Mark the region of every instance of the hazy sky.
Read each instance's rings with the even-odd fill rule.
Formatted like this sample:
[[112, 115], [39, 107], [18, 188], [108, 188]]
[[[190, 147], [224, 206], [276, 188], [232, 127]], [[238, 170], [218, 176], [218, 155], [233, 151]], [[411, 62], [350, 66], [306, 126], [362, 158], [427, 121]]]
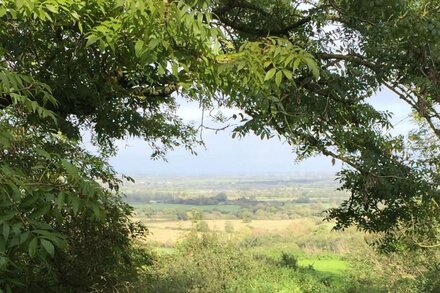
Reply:
[[[192, 155], [184, 149], [176, 149], [167, 155], [168, 163], [161, 160], [154, 161], [149, 158], [151, 151], [145, 143], [138, 139], [130, 139], [118, 142], [119, 154], [110, 161], [117, 171], [131, 176], [142, 175], [249, 175], [283, 173], [335, 173], [341, 168], [339, 163], [332, 167], [331, 159], [323, 156], [313, 158], [303, 161], [299, 164], [295, 163], [295, 156], [288, 145], [276, 139], [262, 141], [254, 135], [250, 135], [242, 139], [232, 139], [230, 130], [223, 131], [216, 134], [214, 132], [205, 130], [203, 135], [207, 149], [199, 147], [197, 156]], [[384, 90], [371, 99], [371, 105], [380, 110], [387, 110], [394, 113], [392, 123], [397, 125], [393, 133], [404, 133], [411, 128], [410, 108], [389, 91]], [[183, 104], [178, 112], [185, 121], [200, 121], [201, 113], [196, 104]]]

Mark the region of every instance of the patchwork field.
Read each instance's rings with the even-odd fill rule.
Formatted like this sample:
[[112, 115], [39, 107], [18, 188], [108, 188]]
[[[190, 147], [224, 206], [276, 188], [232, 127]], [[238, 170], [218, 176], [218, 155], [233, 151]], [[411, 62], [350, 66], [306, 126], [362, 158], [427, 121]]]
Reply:
[[[284, 220], [254, 220], [248, 223], [246, 223], [241, 220], [204, 220], [203, 222], [207, 224], [209, 228], [209, 231], [218, 231], [224, 232], [226, 227], [232, 227], [234, 234], [246, 235], [283, 234], [289, 233], [293, 236], [299, 236], [312, 231], [315, 225], [312, 219], [306, 219]], [[146, 225], [151, 233], [151, 238], [156, 242], [168, 245], [173, 244], [179, 239], [185, 236], [194, 226], [193, 222], [189, 221], [151, 221], [144, 219], [136, 218]]]
[[394, 290], [394, 284], [400, 284], [398, 280], [415, 276], [406, 270], [407, 260], [378, 255], [367, 243], [372, 243], [378, 238], [373, 234], [366, 234], [353, 228], [337, 231], [332, 230], [334, 223], [325, 221], [326, 210], [336, 207], [347, 198], [347, 194], [336, 190], [333, 178], [298, 178], [286, 176], [272, 177], [170, 178], [143, 178], [126, 190], [127, 198], [135, 209], [134, 219], [146, 225], [150, 232], [144, 243], [157, 259], [149, 270], [152, 276], [143, 286], [151, 286], [151, 292], [201, 292], [197, 291], [176, 291], [176, 288], [187, 288], [188, 284], [197, 284], [195, 288], [216, 288], [208, 292], [219, 292], [217, 285], [226, 284], [232, 288], [229, 292], [326, 292], [340, 293], [413, 292]]

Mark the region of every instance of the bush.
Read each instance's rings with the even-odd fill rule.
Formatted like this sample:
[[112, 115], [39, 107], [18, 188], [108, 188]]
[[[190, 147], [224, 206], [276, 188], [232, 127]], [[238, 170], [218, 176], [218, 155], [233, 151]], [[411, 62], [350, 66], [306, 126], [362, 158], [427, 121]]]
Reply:
[[179, 244], [177, 254], [173, 255], [162, 256], [159, 262], [155, 263], [145, 282], [138, 287], [147, 289], [147, 292], [175, 293], [184, 292], [197, 292], [210, 293], [227, 292], [231, 284], [244, 275], [251, 274], [255, 272], [256, 267], [252, 266], [251, 258], [246, 255], [243, 251], [239, 249], [231, 242], [223, 241], [217, 234], [211, 233], [207, 233], [199, 236], [193, 231], [184, 241]]
[[188, 216], [187, 211], [182, 209], [178, 209], [180, 210], [177, 210], [176, 214], [177, 218], [177, 220], [187, 221], [189, 219]]
[[196, 224], [196, 230], [199, 232], [208, 232], [210, 231], [208, 223], [205, 221], [201, 221]]
[[210, 233], [199, 235], [194, 232], [179, 244], [176, 252], [171, 255], [164, 255], [151, 267], [148, 276], [140, 286], [141, 292], [180, 293], [196, 292], [211, 293], [220, 293], [235, 292], [246, 293], [289, 292], [303, 292], [318, 293], [343, 292], [340, 287], [327, 284], [309, 270], [291, 269], [296, 262], [296, 257], [286, 253], [284, 267], [277, 261], [261, 255], [253, 257], [248, 250], [244, 250], [234, 243], [221, 239], [220, 234]]
[[281, 254], [281, 258], [280, 263], [282, 266], [290, 268], [295, 270], [298, 269], [298, 261], [297, 259], [294, 255], [290, 253], [282, 252]]

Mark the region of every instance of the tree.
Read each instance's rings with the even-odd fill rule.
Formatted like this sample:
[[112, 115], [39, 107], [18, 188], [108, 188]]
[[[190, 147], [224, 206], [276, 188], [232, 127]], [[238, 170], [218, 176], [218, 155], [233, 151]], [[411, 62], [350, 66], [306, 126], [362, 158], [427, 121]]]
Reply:
[[[435, 1], [371, 1], [363, 2], [346, 0], [336, 1], [323, 1], [247, 1], [219, 1], [214, 9], [217, 19], [227, 26], [230, 38], [237, 43], [266, 36], [286, 38], [313, 55], [319, 67], [319, 79], [313, 77], [310, 72], [297, 71], [292, 77], [270, 91], [256, 93], [252, 84], [240, 89], [241, 99], [229, 99], [231, 104], [244, 110], [250, 118], [235, 131], [242, 136], [250, 130], [269, 137], [270, 131], [264, 132], [269, 127], [295, 147], [300, 158], [320, 153], [343, 162], [345, 167], [339, 174], [342, 189], [348, 190], [352, 196], [338, 208], [329, 210], [329, 219], [337, 219], [336, 228], [343, 229], [353, 224], [366, 231], [382, 233], [383, 237], [377, 244], [386, 250], [396, 250], [404, 242], [412, 247], [439, 247], [439, 173], [438, 140], [440, 132], [438, 65], [440, 56], [438, 51], [440, 20], [438, 5]], [[419, 135], [411, 135], [409, 139], [387, 135], [387, 130], [392, 127], [389, 112], [379, 112], [367, 103], [367, 99], [382, 87], [386, 87], [397, 94], [400, 99], [410, 105], [422, 123], [423, 138]], [[267, 77], [273, 77], [274, 72], [281, 77], [282, 69], [267, 62]], [[428, 137], [432, 142], [426, 148]], [[252, 95], [254, 99], [244, 98]]]
[[176, 211], [177, 220], [187, 221], [189, 219], [187, 211], [183, 209], [180, 209]]
[[[121, 251], [126, 251], [130, 231], [127, 211], [114, 196], [120, 182], [103, 158], [87, 154], [79, 145], [81, 129], [90, 131], [103, 156], [115, 154], [114, 140], [128, 136], [140, 136], [154, 148], [153, 157], [163, 157], [168, 149], [181, 145], [191, 150], [198, 143], [196, 126], [184, 124], [176, 114], [176, 94], [198, 102], [205, 108], [224, 106], [238, 108], [240, 112], [232, 117], [240, 122], [233, 135], [238, 137], [253, 131], [264, 139], [277, 135], [292, 144], [300, 158], [320, 153], [344, 162], [345, 168], [340, 172], [341, 188], [351, 191], [352, 196], [338, 208], [329, 211], [329, 218], [337, 220], [337, 229], [354, 224], [367, 231], [383, 233], [383, 249], [396, 249], [403, 237], [414, 246], [439, 246], [439, 161], [438, 155], [439, 121], [439, 81], [437, 69], [439, 61], [439, 10], [435, 0], [385, 0], [361, 3], [352, 0], [294, 1], [172, 1], [152, 0], [76, 1], [72, 0], [24, 1], [5, 0], [0, 5], [0, 52], [1, 166], [0, 170], [1, 216], [0, 268], [6, 288], [31, 281], [23, 271], [26, 258], [30, 258], [38, 270], [55, 272], [51, 256], [68, 250], [68, 242], [74, 240], [71, 223], [90, 217], [90, 228], [101, 225], [111, 230], [113, 224], [107, 203], [117, 210], [118, 231], [122, 231]], [[365, 101], [382, 86], [388, 87], [412, 107], [421, 122], [422, 130], [408, 137], [392, 137], [385, 131], [391, 127], [390, 114], [377, 111]], [[65, 213], [69, 215], [67, 224], [59, 217]], [[412, 25], [416, 18], [421, 25]]]
[[210, 230], [209, 226], [207, 222], [202, 220], [197, 223], [195, 229], [196, 227], [196, 231], [201, 232], [209, 232]]
[[[107, 163], [95, 156], [85, 153], [83, 149], [60, 133], [47, 133], [38, 126], [28, 124], [26, 120], [30, 116], [26, 109], [19, 104], [1, 111], [0, 125], [1, 141], [0, 212], [2, 232], [0, 240], [0, 288], [7, 291], [15, 290], [17, 285], [24, 286], [25, 291], [62, 290], [75, 290], [86, 291], [93, 287], [105, 289], [125, 287], [124, 281], [136, 280], [137, 260], [149, 262], [149, 256], [132, 247], [132, 238], [146, 232], [143, 227], [130, 222], [132, 208], [121, 201], [117, 191], [120, 181]], [[108, 188], [103, 188], [99, 182], [106, 184]]]

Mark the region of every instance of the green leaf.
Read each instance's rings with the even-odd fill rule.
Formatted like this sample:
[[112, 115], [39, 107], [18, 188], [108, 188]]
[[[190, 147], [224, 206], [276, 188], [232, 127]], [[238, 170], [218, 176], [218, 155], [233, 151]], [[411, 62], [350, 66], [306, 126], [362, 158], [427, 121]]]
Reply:
[[90, 46], [100, 39], [98, 36], [94, 35], [89, 35], [87, 38], [87, 42], [85, 46], [88, 47]]
[[36, 153], [37, 153], [42, 156], [46, 158], [46, 159], [50, 159], [50, 154], [46, 151], [40, 148], [37, 148], [35, 149]]
[[39, 218], [44, 215], [45, 215], [50, 211], [51, 207], [50, 205], [42, 205], [42, 206], [37, 209], [37, 210], [32, 213], [32, 217], [35, 219]]
[[0, 17], [4, 17], [2, 16], [6, 15], [7, 12], [5, 8], [6, 7], [0, 6]]
[[48, 251], [49, 255], [54, 256], [54, 245], [49, 241], [45, 239], [41, 239], [41, 244], [46, 251], [47, 253]]
[[285, 60], [284, 62], [284, 66], [286, 66], [291, 63], [291, 62], [295, 56], [294, 54], [290, 54]]
[[76, 215], [77, 214], [79, 210], [80, 202], [79, 198], [75, 196], [70, 196], [70, 198], [69, 199], [72, 206], [73, 211]]
[[9, 249], [11, 248], [19, 245], [19, 237], [17, 236], [15, 236], [11, 238], [8, 243], [7, 248]]
[[149, 43], [148, 45], [149, 49], [153, 50], [154, 49], [159, 45], [160, 42], [161, 44], [161, 40], [159, 39], [152, 39]]
[[0, 271], [4, 271], [6, 269], [9, 262], [9, 259], [6, 257], [0, 256]]
[[179, 75], [179, 67], [177, 63], [172, 63], [172, 74], [176, 77], [180, 76]]
[[8, 240], [10, 231], [10, 225], [8, 223], [4, 223], [3, 226], [3, 236], [5, 240]]
[[165, 72], [165, 68], [162, 64], [158, 64], [158, 74], [160, 75], [164, 75], [166, 71]]
[[30, 241], [28, 249], [29, 255], [29, 256], [33, 258], [34, 257], [35, 257], [38, 247], [38, 238], [34, 238]]
[[29, 195], [30, 197], [26, 199], [26, 200], [21, 203], [20, 207], [23, 208], [27, 208], [33, 205], [40, 197], [38, 193], [36, 192], [34, 193], [32, 193]]
[[75, 166], [66, 160], [64, 159], [61, 160], [62, 165], [69, 175], [75, 177], [78, 175], [78, 171], [76, 167], [77, 166]]
[[310, 71], [312, 71], [313, 76], [318, 79], [320, 71], [315, 61], [311, 58], [305, 58], [305, 61], [307, 65], [308, 66]]
[[65, 194], [64, 192], [60, 192], [57, 197], [56, 200], [57, 205], [60, 210], [64, 205], [65, 199]]
[[292, 72], [288, 70], [285, 70], [284, 68], [283, 73], [288, 80], [292, 80], [293, 78]]
[[277, 86], [281, 86], [280, 85], [282, 81], [283, 76], [283, 72], [282, 71], [278, 71], [276, 74], [275, 81]]
[[2, 223], [10, 220], [16, 216], [16, 211], [12, 210], [11, 210], [7, 212], [3, 211], [2, 214], [4, 215], [0, 216], [0, 223]]
[[63, 236], [59, 233], [52, 232], [47, 230], [34, 230], [33, 233], [41, 235], [44, 238], [51, 241], [54, 245], [59, 247], [63, 246]]
[[27, 231], [21, 234], [20, 235], [20, 244], [24, 244], [22, 243], [26, 242], [30, 235], [30, 232]]
[[47, 4], [46, 6], [47, 10], [48, 10], [53, 13], [58, 13], [58, 7], [55, 6], [50, 4]]
[[299, 68], [299, 67], [301, 63], [301, 59], [299, 58], [295, 60], [293, 66], [293, 71], [294, 71]]
[[135, 44], [135, 53], [136, 57], [138, 57], [139, 58], [142, 54], [143, 49], [144, 45], [144, 41], [142, 40], [138, 40]]
[[270, 80], [274, 76], [276, 72], [276, 68], [273, 68], [271, 69], [267, 72], [265, 76], [264, 81]]
[[99, 206], [95, 204], [93, 204], [92, 207], [94, 215], [97, 219], [103, 219], [103, 214]]

